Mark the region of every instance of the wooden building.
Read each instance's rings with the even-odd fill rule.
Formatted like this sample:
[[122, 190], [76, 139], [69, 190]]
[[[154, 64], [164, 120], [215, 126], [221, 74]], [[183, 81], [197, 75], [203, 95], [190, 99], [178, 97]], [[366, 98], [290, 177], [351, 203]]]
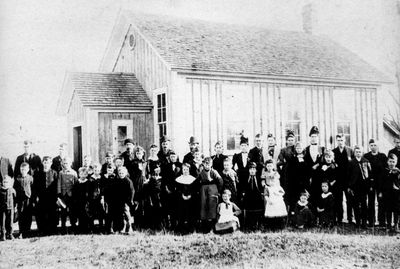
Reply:
[[[140, 94], [140, 98], [134, 94], [125, 99], [124, 94], [132, 91], [129, 86], [111, 87], [102, 86], [99, 78], [97, 87], [107, 88], [109, 92], [118, 91], [119, 98], [96, 101], [104, 98], [94, 89], [87, 95], [84, 89], [71, 86], [73, 79], [67, 77], [60, 103], [61, 111], [69, 116], [71, 136], [78, 125], [87, 132], [82, 132], [84, 151], [101, 159], [107, 150], [118, 151], [117, 140], [109, 121], [105, 123], [104, 117], [111, 119], [129, 119], [119, 127], [126, 126], [127, 134], [146, 147], [152, 142], [157, 142], [162, 135], [167, 134], [171, 137], [174, 148], [181, 155], [188, 151], [188, 138], [194, 134], [200, 141], [201, 150], [206, 154], [212, 154], [214, 143], [219, 140], [223, 141], [226, 153], [231, 154], [239, 149], [239, 137], [243, 133], [251, 139], [258, 133], [275, 135], [279, 146], [283, 146], [286, 129], [293, 129], [298, 139], [307, 144], [309, 128], [314, 125], [319, 126], [321, 144], [330, 146], [336, 133], [345, 133], [348, 144], [367, 145], [369, 138], [382, 136], [382, 118], [380, 98], [381, 89], [390, 83], [386, 77], [355, 54], [326, 38], [298, 32], [267, 30], [267, 29], [151, 15], [135, 14], [127, 12], [121, 14], [115, 26], [101, 65], [99, 74], [76, 74], [83, 85], [90, 84], [93, 77], [129, 77], [140, 82], [134, 84]], [[137, 125], [140, 120], [145, 120], [145, 126]], [[120, 99], [125, 100], [123, 107], [118, 103]]]

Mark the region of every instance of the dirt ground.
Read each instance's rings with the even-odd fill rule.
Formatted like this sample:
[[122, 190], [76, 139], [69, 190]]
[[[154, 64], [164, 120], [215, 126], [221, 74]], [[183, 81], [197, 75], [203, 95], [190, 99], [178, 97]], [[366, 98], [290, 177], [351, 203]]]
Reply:
[[129, 268], [284, 268], [400, 268], [400, 236], [360, 235], [346, 235], [306, 232], [302, 233], [285, 231], [273, 233], [245, 233], [239, 232], [222, 236], [211, 234], [195, 234], [183, 236], [164, 234], [153, 234], [136, 232], [132, 235], [68, 235], [14, 240], [0, 243], [0, 268]]

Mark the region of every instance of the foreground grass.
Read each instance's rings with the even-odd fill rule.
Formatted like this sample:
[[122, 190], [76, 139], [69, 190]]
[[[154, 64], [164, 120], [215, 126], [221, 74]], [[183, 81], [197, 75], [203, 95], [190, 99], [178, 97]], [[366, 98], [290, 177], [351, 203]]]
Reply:
[[281, 233], [253, 233], [247, 234], [239, 232], [235, 234], [221, 236], [210, 234], [205, 235], [195, 234], [184, 236], [161, 234], [152, 235], [145, 233], [135, 233], [131, 236], [117, 235], [110, 235], [56, 236], [0, 242], [0, 268], [28, 267], [33, 268], [74, 268], [78, 267], [91, 268], [95, 267], [106, 268], [185, 268], [189, 267], [200, 268], [352, 268], [356, 267], [373, 268], [400, 268], [400, 238], [393, 236], [341, 235], [318, 233], [298, 233], [285, 231]]

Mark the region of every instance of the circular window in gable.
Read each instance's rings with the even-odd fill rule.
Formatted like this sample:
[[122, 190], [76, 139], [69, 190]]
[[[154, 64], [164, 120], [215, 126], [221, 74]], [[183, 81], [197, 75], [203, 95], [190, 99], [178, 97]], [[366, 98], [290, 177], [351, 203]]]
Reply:
[[132, 33], [129, 37], [129, 45], [132, 51], [134, 49], [136, 45], [136, 39], [134, 35]]

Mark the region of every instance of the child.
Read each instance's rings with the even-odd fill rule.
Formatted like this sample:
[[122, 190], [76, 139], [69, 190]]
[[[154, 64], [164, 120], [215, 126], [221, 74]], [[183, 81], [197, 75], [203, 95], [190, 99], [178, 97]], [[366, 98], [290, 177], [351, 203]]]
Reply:
[[222, 196], [222, 203], [219, 204], [217, 210], [218, 220], [215, 226], [215, 231], [219, 233], [227, 233], [236, 231], [240, 226], [239, 220], [237, 216], [241, 214], [241, 211], [238, 206], [234, 203], [230, 201], [231, 193], [229, 189], [224, 189]]
[[102, 176], [106, 174], [107, 172], [107, 168], [108, 166], [113, 164], [113, 160], [114, 156], [112, 152], [107, 152], [105, 156], [105, 163], [102, 165], [101, 170], [101, 174]]
[[73, 230], [75, 230], [76, 224], [76, 218], [74, 210], [72, 204], [73, 200], [72, 197], [73, 187], [76, 183], [78, 179], [77, 174], [71, 167], [73, 161], [68, 157], [63, 158], [63, 170], [59, 174], [57, 185], [58, 202], [61, 206], [61, 224], [63, 232], [67, 232], [66, 225], [66, 220], [68, 215], [70, 223]]
[[114, 160], [114, 165], [116, 169], [116, 173], [117, 172], [118, 168], [124, 166], [124, 159], [121, 157], [116, 157]]
[[123, 219], [125, 220], [125, 224], [122, 221], [122, 227], [120, 227], [121, 223], [120, 218], [117, 214], [116, 224], [118, 225], [114, 226], [114, 231], [121, 232], [125, 225], [125, 233], [129, 234], [131, 230], [133, 222], [133, 219], [130, 212], [133, 205], [134, 188], [132, 183], [128, 175], [128, 170], [124, 167], [119, 167], [118, 170], [117, 184], [116, 189], [116, 193], [120, 196], [117, 200], [117, 207], [118, 205], [117, 211], [119, 215], [122, 209], [123, 213]]
[[244, 187], [244, 191], [242, 195], [243, 199], [244, 217], [244, 225], [243, 225], [246, 229], [253, 230], [259, 226], [264, 209], [264, 204], [263, 193], [261, 184], [261, 180], [256, 176], [257, 167], [255, 163], [251, 162], [249, 165], [249, 176]]
[[144, 206], [145, 192], [144, 187], [146, 180], [147, 182], [146, 176], [147, 164], [144, 158], [144, 149], [138, 145], [135, 149], [135, 158], [132, 163], [132, 172], [129, 176], [133, 184], [133, 189], [134, 187], [135, 192], [133, 200], [134, 200], [135, 208], [131, 210], [135, 220], [135, 225], [139, 227], [144, 224]]
[[219, 141], [214, 145], [215, 155], [211, 156], [213, 163], [212, 165], [215, 170], [221, 175], [223, 170], [224, 170], [224, 162], [227, 157], [227, 156], [223, 154], [223, 143]]
[[88, 171], [86, 167], [81, 167], [78, 171], [79, 177], [74, 187], [73, 194], [74, 201], [75, 205], [76, 215], [78, 219], [79, 229], [79, 233], [87, 233], [89, 229], [89, 188]]
[[223, 189], [231, 191], [230, 192], [230, 199], [233, 203], [238, 204], [238, 194], [237, 189], [239, 181], [236, 173], [232, 168], [232, 163], [231, 159], [227, 157], [224, 161], [223, 164], [223, 170], [220, 175], [221, 175], [223, 182]]
[[287, 215], [287, 211], [285, 203], [283, 197], [284, 193], [285, 193], [283, 189], [280, 185], [279, 179], [279, 175], [274, 169], [274, 162], [270, 159], [266, 161], [266, 184], [264, 188], [265, 208], [264, 215], [267, 219], [267, 221], [272, 229], [278, 228], [282, 228], [284, 223], [284, 219]]
[[28, 163], [23, 162], [20, 167], [20, 174], [17, 178], [14, 183], [14, 187], [16, 192], [16, 196], [18, 212], [18, 221], [19, 227], [20, 237], [26, 238], [30, 232], [32, 221], [32, 210], [33, 208], [31, 196], [32, 196], [32, 192], [33, 178], [28, 173], [30, 169]]
[[89, 189], [88, 191], [90, 220], [89, 221], [89, 225], [92, 232], [94, 228], [94, 220], [98, 218], [99, 226], [99, 231], [103, 231], [104, 226], [105, 211], [103, 194], [104, 190], [104, 186], [101, 174], [101, 167], [99, 163], [95, 163], [93, 166], [93, 175], [89, 179]]
[[308, 199], [309, 196], [307, 192], [304, 192], [300, 194], [299, 200], [296, 204], [292, 213], [293, 219], [292, 221], [297, 228], [300, 229], [308, 228], [312, 226], [314, 217], [311, 209], [311, 205], [309, 204]]
[[152, 174], [151, 174], [146, 187], [147, 191], [147, 205], [145, 208], [145, 213], [147, 221], [147, 226], [153, 229], [161, 229], [161, 201], [160, 196], [161, 190], [162, 178], [160, 174], [161, 170], [160, 165], [157, 161], [156, 163], [153, 163]]
[[361, 147], [355, 145], [354, 152], [354, 158], [349, 162], [348, 171], [348, 193], [350, 194], [349, 201], [347, 201], [351, 206], [354, 211], [356, 222], [357, 227], [366, 228], [367, 224], [367, 198], [368, 190], [371, 186], [370, 176], [369, 178], [371, 168], [368, 160], [363, 157], [363, 152]]
[[177, 217], [177, 230], [183, 233], [192, 232], [193, 230], [195, 216], [194, 212], [195, 204], [195, 183], [195, 178], [189, 174], [190, 164], [184, 163], [182, 166], [182, 175], [175, 179], [176, 185], [177, 207], [178, 208]]
[[105, 230], [106, 234], [113, 233], [112, 227], [113, 223], [116, 219], [115, 215], [115, 208], [114, 210], [115, 201], [119, 194], [113, 192], [115, 188], [114, 188], [116, 180], [115, 167], [111, 163], [107, 168], [106, 172], [107, 173], [102, 176], [102, 181], [104, 185], [104, 191], [101, 197], [101, 201], [104, 200], [104, 206], [106, 215], [105, 216]]
[[52, 158], [46, 155], [43, 159], [43, 171], [39, 171], [35, 174], [34, 179], [34, 184], [37, 194], [38, 203], [37, 210], [37, 216], [36, 220], [38, 228], [41, 233], [45, 235], [50, 235], [55, 234], [57, 227], [58, 222], [57, 215], [57, 209], [56, 205], [57, 197], [57, 185], [58, 175], [55, 170], [51, 169], [52, 165]]
[[261, 181], [262, 187], [265, 187], [267, 185], [269, 186], [272, 181], [279, 181], [280, 177], [279, 173], [276, 170], [275, 172], [274, 166], [275, 168], [274, 162], [272, 159], [268, 159], [265, 163], [265, 168], [262, 173], [261, 177]]
[[93, 174], [92, 157], [89, 155], [85, 155], [83, 161], [83, 167], [86, 168], [88, 176], [89, 177]]
[[217, 216], [216, 217], [219, 196], [219, 192], [221, 189], [223, 184], [222, 179], [216, 171], [212, 167], [212, 161], [210, 157], [206, 157], [203, 161], [203, 165], [204, 169], [200, 173], [197, 179], [200, 186], [200, 191], [199, 189], [200, 197], [200, 220], [202, 223], [203, 228], [206, 233], [210, 231], [213, 226]]
[[4, 241], [9, 238], [10, 240], [14, 239], [13, 232], [13, 221], [15, 209], [14, 201], [15, 203], [16, 192], [13, 186], [14, 181], [10, 176], [6, 175], [4, 178], [0, 188], [0, 241]]
[[190, 174], [194, 177], [197, 178], [203, 169], [203, 156], [201, 152], [200, 152], [198, 148], [194, 148], [196, 149], [193, 149], [193, 159], [189, 162], [191, 166], [190, 170]]
[[325, 181], [321, 183], [321, 185], [322, 193], [319, 199], [317, 204], [318, 220], [320, 227], [327, 228], [332, 228], [334, 225], [335, 218], [334, 211], [334, 197], [330, 191], [329, 193], [329, 182]]
[[[389, 229], [393, 232], [400, 232], [399, 227], [400, 200], [400, 170], [396, 167], [398, 160], [397, 156], [391, 152], [388, 157], [388, 166], [385, 171], [381, 185], [380, 190], [382, 191], [377, 195], [383, 200], [385, 212], [387, 229]], [[394, 226], [391, 226], [392, 222], [392, 214], [393, 218]]]

